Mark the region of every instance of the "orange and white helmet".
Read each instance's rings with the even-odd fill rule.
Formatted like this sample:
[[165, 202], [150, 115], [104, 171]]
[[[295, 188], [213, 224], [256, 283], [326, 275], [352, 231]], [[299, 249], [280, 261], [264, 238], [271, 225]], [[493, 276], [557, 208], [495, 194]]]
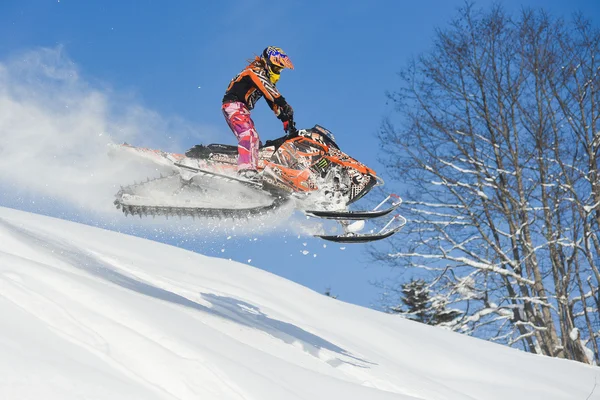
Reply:
[[295, 69], [289, 57], [282, 49], [274, 46], [270, 46], [265, 48], [262, 54], [262, 59], [264, 60], [266, 67], [268, 71], [271, 82], [275, 84], [279, 80], [281, 71], [286, 68]]

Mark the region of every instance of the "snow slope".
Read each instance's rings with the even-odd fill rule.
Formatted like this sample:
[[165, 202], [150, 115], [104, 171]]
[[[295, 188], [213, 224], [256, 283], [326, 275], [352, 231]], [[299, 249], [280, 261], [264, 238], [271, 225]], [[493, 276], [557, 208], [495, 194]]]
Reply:
[[100, 229], [0, 207], [0, 399], [111, 399], [304, 399], [491, 400], [538, 399], [551, 400], [600, 399], [600, 388], [594, 388], [600, 369], [573, 362], [536, 356], [335, 300], [261, 270], [227, 260], [211, 258], [169, 246]]

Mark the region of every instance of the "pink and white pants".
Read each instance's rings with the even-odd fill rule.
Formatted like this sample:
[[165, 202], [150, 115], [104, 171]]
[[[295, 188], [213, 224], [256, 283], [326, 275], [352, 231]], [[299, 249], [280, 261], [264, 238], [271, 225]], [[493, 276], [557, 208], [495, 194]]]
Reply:
[[238, 140], [238, 170], [242, 170], [249, 169], [256, 170], [258, 162], [259, 136], [255, 128], [253, 120], [251, 119], [250, 112], [246, 105], [240, 102], [223, 103], [222, 110], [225, 118], [230, 128]]

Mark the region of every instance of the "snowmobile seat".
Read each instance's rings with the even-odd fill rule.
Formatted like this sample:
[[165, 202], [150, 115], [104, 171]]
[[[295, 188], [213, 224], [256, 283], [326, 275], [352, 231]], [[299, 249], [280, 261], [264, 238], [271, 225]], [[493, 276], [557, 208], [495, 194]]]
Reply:
[[[193, 147], [186, 151], [185, 155], [190, 158], [206, 159], [212, 154], [216, 153], [232, 155], [237, 155], [238, 151], [238, 146], [234, 145], [218, 144], [210, 144], [205, 146], [200, 144]], [[266, 143], [260, 143], [260, 149], [267, 147], [274, 146], [277, 148], [290, 137], [288, 136], [284, 136], [274, 140], [267, 140]]]
[[206, 146], [202, 145], [196, 145], [187, 151], [186, 151], [185, 155], [190, 158], [195, 158], [204, 159], [208, 158], [211, 154], [216, 153], [236, 155], [238, 151], [238, 147], [234, 145], [218, 144], [210, 144]]

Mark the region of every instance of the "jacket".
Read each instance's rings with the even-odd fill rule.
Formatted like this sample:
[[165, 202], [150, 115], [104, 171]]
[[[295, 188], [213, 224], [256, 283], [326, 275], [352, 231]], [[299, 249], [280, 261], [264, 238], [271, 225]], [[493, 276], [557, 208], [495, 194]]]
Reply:
[[287, 104], [286, 100], [279, 92], [275, 85], [270, 80], [267, 72], [263, 65], [261, 60], [257, 57], [253, 62], [248, 65], [245, 69], [232, 79], [227, 89], [222, 103], [235, 102], [241, 102], [245, 104], [249, 110], [253, 109], [257, 101], [263, 96], [277, 117]]

